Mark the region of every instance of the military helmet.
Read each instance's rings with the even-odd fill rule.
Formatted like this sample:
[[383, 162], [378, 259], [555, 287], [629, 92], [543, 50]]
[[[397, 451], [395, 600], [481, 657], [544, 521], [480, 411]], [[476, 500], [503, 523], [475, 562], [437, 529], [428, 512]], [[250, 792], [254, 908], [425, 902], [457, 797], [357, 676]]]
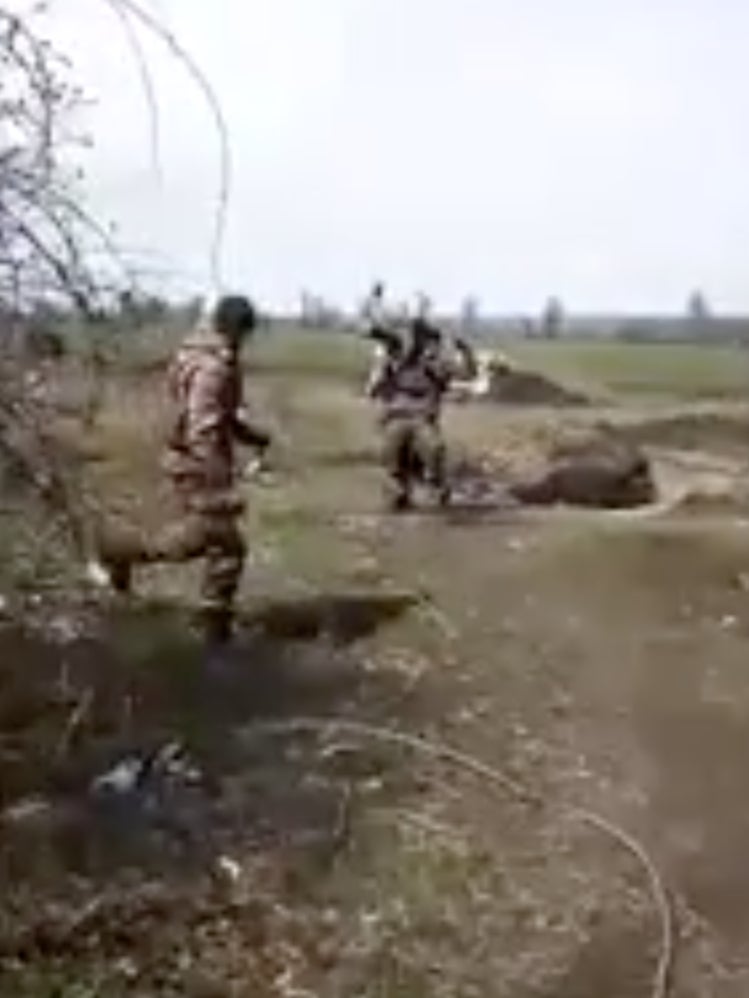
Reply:
[[230, 337], [239, 336], [251, 332], [257, 324], [257, 315], [255, 307], [248, 297], [238, 295], [229, 295], [221, 298], [215, 307], [213, 319], [217, 332]]

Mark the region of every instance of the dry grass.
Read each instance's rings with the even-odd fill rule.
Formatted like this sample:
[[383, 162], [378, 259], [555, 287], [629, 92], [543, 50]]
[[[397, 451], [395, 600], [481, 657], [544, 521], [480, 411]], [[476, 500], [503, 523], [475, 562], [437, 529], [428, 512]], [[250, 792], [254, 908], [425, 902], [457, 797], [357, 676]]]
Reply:
[[[740, 998], [749, 988], [744, 857], [749, 688], [746, 670], [748, 535], [738, 516], [637, 518], [556, 512], [442, 520], [432, 515], [394, 520], [382, 516], [373, 417], [356, 393], [366, 356], [336, 339], [264, 341], [249, 369], [250, 400], [281, 432], [274, 481], [250, 485], [247, 528], [253, 557], [241, 599], [245, 626], [231, 677], [208, 676], [184, 621], [195, 585], [192, 572], [163, 570], [144, 578], [141, 599], [128, 608], [79, 606], [92, 636], [62, 640], [41, 609], [26, 633], [0, 629], [0, 772], [4, 805], [42, 792], [55, 801], [56, 828], [0, 835], [9, 917], [0, 926], [0, 993], [19, 995], [316, 995], [371, 998], [466, 995], [535, 998], [649, 997], [659, 928], [641, 872], [619, 851], [560, 817], [572, 802], [603, 812], [642, 838], [665, 874], [681, 922], [676, 998]], [[105, 504], [156, 528], [166, 515], [158, 472], [158, 374], [112, 378], [95, 432], [86, 440], [88, 488]], [[467, 452], [490, 451], [516, 463], [532, 462], [555, 440], [605, 414], [653, 443], [700, 452], [725, 440], [720, 418], [697, 431], [641, 399], [611, 411], [564, 415], [465, 407], [450, 412], [450, 434]], [[89, 778], [126, 749], [172, 740], [182, 741], [208, 778], [207, 787], [174, 804], [194, 837], [170, 825], [113, 831], [84, 809]], [[484, 786], [446, 766], [355, 738], [246, 737], [256, 721], [281, 720], [297, 714], [342, 716], [444, 739], [500, 768], [548, 802], [540, 813], [488, 795]], [[238, 880], [228, 884], [211, 876], [218, 854], [238, 863]], [[731, 456], [741, 453], [738, 409], [729, 421]], [[68, 736], [70, 720], [89, 690], [92, 708]], [[692, 364], [686, 394], [701, 394]], [[65, 737], [64, 763], [52, 762]]]

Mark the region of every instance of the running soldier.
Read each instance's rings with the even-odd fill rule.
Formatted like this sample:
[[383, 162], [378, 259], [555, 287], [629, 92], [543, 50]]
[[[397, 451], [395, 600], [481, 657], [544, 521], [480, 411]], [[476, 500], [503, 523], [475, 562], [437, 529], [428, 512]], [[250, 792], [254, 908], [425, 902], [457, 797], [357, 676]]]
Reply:
[[114, 590], [129, 592], [133, 566], [159, 562], [180, 563], [204, 558], [201, 610], [202, 629], [209, 644], [223, 644], [230, 638], [233, 624], [234, 602], [247, 551], [238, 523], [245, 505], [236, 492], [236, 443], [242, 443], [265, 453], [271, 441], [267, 433], [251, 425], [242, 407], [242, 381], [239, 360], [241, 346], [256, 327], [256, 313], [249, 299], [237, 296], [220, 299], [209, 327], [189, 337], [177, 351], [166, 378], [173, 416], [164, 463], [179, 507], [179, 515], [161, 534], [151, 539], [140, 536], [104, 536], [100, 542], [100, 561]]

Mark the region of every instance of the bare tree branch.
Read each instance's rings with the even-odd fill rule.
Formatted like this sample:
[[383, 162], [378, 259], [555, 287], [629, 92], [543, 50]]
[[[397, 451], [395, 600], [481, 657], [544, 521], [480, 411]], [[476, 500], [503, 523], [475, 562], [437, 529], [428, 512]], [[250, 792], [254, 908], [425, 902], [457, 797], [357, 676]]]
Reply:
[[222, 290], [223, 281], [222, 270], [222, 256], [231, 186], [232, 172], [231, 149], [228, 126], [221, 105], [213, 88], [203, 71], [172, 31], [154, 16], [149, 10], [136, 0], [105, 0], [114, 8], [125, 11], [162, 41], [167, 48], [185, 68], [202, 93], [214, 119], [219, 141], [219, 188], [211, 253], [211, 272], [216, 291]]

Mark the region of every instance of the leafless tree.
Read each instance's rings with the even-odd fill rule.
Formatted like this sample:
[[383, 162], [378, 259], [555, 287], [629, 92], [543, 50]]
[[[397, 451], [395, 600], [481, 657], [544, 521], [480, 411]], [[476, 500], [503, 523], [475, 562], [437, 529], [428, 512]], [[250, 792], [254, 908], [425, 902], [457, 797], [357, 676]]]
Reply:
[[72, 163], [72, 147], [86, 143], [74, 130], [75, 112], [84, 99], [81, 91], [70, 82], [69, 64], [45, 38], [34, 14], [22, 17], [0, 6], [0, 307], [7, 323], [40, 300], [67, 298], [83, 315], [91, 315], [96, 308], [97, 282], [91, 264], [96, 250], [109, 243], [107, 233], [85, 210], [80, 192], [81, 173]]
[[108, 244], [107, 232], [88, 215], [81, 196], [81, 174], [74, 164], [73, 150], [86, 142], [74, 129], [76, 112], [84, 97], [72, 82], [69, 63], [46, 38], [42, 29], [43, 10], [38, 6], [23, 16], [0, 4], [0, 457], [59, 514], [64, 514], [76, 544], [81, 541], [80, 516], [70, 488], [69, 467], [55, 446], [50, 430], [54, 422], [48, 409], [49, 396], [41, 379], [24, 364], [16, 347], [32, 313], [43, 303], [66, 303], [87, 319], [95, 316], [100, 285], [92, 263], [97, 249]]
[[[97, 221], [86, 208], [79, 152], [89, 143], [77, 128], [85, 97], [74, 81], [73, 65], [46, 36], [45, 13], [54, 0], [31, 3], [25, 14], [10, 6], [13, 0], [0, 0], [0, 459], [11, 460], [48, 503], [67, 516], [69, 529], [80, 551], [83, 541], [81, 505], [70, 472], [70, 462], [56, 451], [51, 431], [55, 415], [49, 412], [50, 396], [40, 379], [19, 360], [15, 345], [41, 310], [72, 306], [85, 326], [99, 318], [108, 302], [120, 300], [123, 290], [136, 290], [133, 272], [120, 255], [108, 228]], [[228, 132], [218, 99], [201, 70], [176, 36], [155, 17], [147, 0], [101, 0], [112, 10], [137, 60], [152, 125], [154, 163], [158, 163], [158, 102], [138, 33], [145, 32], [158, 39], [170, 57], [180, 62], [210, 108], [219, 141], [219, 184], [209, 268], [215, 291], [221, 288], [221, 252], [230, 185], [230, 156]], [[94, 334], [89, 358], [93, 401], [100, 397], [101, 370], [100, 337]], [[94, 405], [84, 405], [84, 420], [90, 421]]]
[[[48, 39], [45, 26], [46, 3], [35, 3], [23, 14], [0, 0], [0, 460], [9, 461], [56, 513], [65, 515], [69, 532], [80, 552], [83, 542], [82, 522], [86, 519], [67, 458], [57, 451], [53, 437], [54, 414], [49, 412], [50, 396], [37, 373], [30, 372], [16, 349], [40, 308], [72, 307], [85, 327], [100, 317], [106, 304], [135, 283], [106, 226], [99, 223], [86, 208], [80, 153], [89, 142], [79, 131], [80, 111], [86, 103], [83, 92], [75, 85], [72, 62]], [[138, 0], [102, 0], [116, 15], [138, 60], [152, 123], [153, 146], [158, 144], [158, 109], [137, 29], [149, 32], [160, 40], [170, 55], [182, 63], [207, 100], [215, 119], [221, 145], [221, 170], [214, 242], [209, 256], [213, 283], [220, 286], [220, 253], [229, 186], [228, 134], [218, 101], [207, 80], [173, 34]], [[101, 362], [97, 336], [92, 336], [89, 358], [93, 400], [100, 396]], [[91, 420], [92, 406], [84, 404], [84, 419]]]

